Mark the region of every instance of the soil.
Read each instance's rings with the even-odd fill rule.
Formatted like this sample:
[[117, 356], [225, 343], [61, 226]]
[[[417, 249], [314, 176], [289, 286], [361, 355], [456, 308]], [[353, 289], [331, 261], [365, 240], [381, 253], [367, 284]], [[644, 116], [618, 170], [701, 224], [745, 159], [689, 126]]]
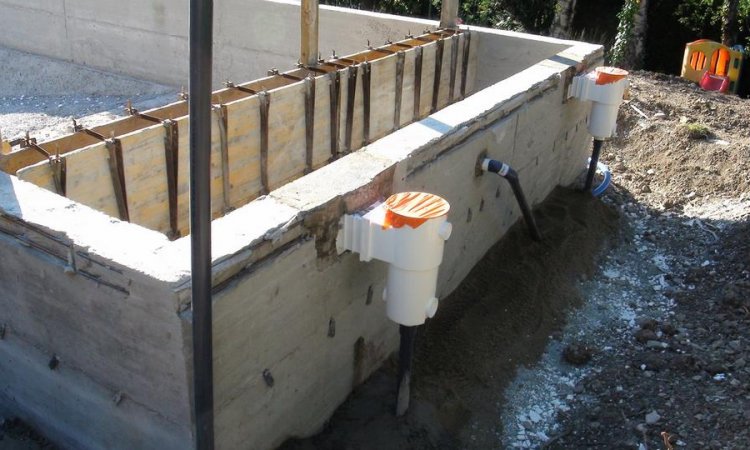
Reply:
[[[747, 100], [701, 91], [697, 86], [670, 76], [636, 72], [631, 79], [630, 99], [621, 109], [618, 137], [605, 144], [602, 160], [612, 168], [614, 183], [599, 200], [574, 190], [558, 189], [535, 211], [545, 239], [534, 243], [520, 222], [488, 252], [418, 335], [410, 411], [402, 419], [394, 416], [396, 365], [393, 358], [354, 391], [317, 437], [285, 442], [283, 449], [371, 449], [482, 448], [741, 449], [750, 446], [750, 170], [750, 104]], [[48, 449], [54, 446], [19, 420], [0, 418], [0, 449]], [[15, 109], [19, 96], [0, 98], [0, 108]], [[35, 101], [28, 105], [30, 114], [40, 107]], [[14, 121], [0, 110], [0, 120]]]

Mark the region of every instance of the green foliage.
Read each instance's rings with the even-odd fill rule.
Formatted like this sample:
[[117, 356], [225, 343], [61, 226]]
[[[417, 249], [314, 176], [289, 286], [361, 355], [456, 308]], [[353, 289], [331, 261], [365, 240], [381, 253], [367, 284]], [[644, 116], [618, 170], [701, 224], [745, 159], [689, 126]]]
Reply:
[[610, 51], [610, 64], [617, 66], [623, 65], [626, 61], [628, 49], [630, 45], [633, 35], [634, 20], [639, 8], [640, 0], [626, 0], [625, 3], [617, 16], [619, 20], [617, 34], [615, 38], [615, 42]]
[[711, 132], [710, 128], [703, 124], [699, 123], [686, 123], [685, 127], [688, 137], [692, 139], [706, 139], [711, 136]]
[[[554, 19], [554, 10], [557, 0], [461, 0], [459, 17], [468, 24], [511, 30], [526, 31], [543, 34], [547, 33]], [[437, 19], [439, 15], [441, 0], [321, 0], [321, 3], [337, 6], [371, 10], [394, 14]]]
[[[676, 8], [675, 13], [680, 23], [697, 35], [709, 38], [717, 39], [720, 34], [722, 19], [726, 13], [725, 8], [726, 3], [725, 0], [682, 0], [681, 4]], [[738, 4], [738, 9], [737, 14], [740, 27], [739, 34], [747, 37], [750, 32], [750, 0], [740, 0]]]

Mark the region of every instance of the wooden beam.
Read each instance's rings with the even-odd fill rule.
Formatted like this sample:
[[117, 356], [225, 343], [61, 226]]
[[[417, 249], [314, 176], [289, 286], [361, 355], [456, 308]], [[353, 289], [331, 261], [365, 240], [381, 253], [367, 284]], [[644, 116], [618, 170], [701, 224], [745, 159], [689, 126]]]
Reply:
[[440, 23], [440, 28], [446, 28], [450, 29], [457, 28], [458, 10], [459, 0], [442, 0], [441, 14]]
[[312, 66], [316, 65], [318, 61], [319, 8], [319, 4], [318, 0], [301, 0], [301, 39], [300, 62], [305, 65]]

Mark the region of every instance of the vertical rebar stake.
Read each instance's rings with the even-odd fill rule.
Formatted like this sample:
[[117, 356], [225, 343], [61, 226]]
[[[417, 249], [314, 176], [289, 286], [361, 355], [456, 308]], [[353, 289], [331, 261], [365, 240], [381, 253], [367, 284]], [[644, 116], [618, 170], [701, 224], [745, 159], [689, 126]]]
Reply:
[[408, 326], [400, 325], [400, 338], [399, 361], [398, 380], [396, 416], [403, 416], [409, 408], [410, 398], [410, 391], [411, 373], [415, 339], [417, 330], [417, 326]]
[[591, 159], [588, 170], [585, 183], [584, 190], [586, 192], [590, 192], [592, 187], [594, 178], [596, 171], [598, 162], [600, 157], [601, 149], [603, 144], [603, 140], [598, 139], [594, 139], [593, 144], [593, 149]]

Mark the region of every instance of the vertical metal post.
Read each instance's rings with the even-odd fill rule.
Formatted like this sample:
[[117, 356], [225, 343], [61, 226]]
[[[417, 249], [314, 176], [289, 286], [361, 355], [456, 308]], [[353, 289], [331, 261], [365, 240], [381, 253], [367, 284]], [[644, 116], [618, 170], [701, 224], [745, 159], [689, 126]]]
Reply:
[[193, 376], [195, 435], [196, 449], [201, 450], [210, 450], [214, 448], [213, 379], [212, 349], [211, 210], [210, 177], [211, 124], [212, 65], [213, 15], [213, 0], [190, 0], [190, 35], [189, 39], [190, 57], [189, 104], [190, 186], [190, 214], [192, 286]]

